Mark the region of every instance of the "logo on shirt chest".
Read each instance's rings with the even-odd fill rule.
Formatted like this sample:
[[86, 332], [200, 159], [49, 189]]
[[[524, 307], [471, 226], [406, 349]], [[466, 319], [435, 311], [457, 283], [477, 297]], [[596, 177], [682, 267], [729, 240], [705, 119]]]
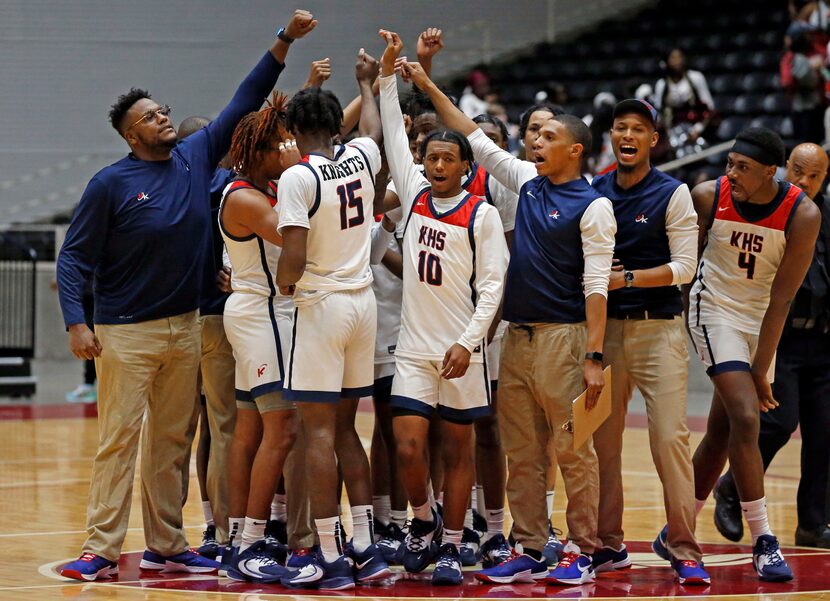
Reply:
[[560, 214], [558, 210], [553, 210], [547, 215], [550, 217], [554, 219], [554, 220], [558, 220], [560, 218]]
[[732, 231], [730, 238], [730, 246], [734, 247], [746, 252], [758, 253], [762, 252], [763, 244], [764, 240], [763, 236], [757, 234], [737, 231]]
[[445, 245], [446, 232], [435, 229], [425, 225], [421, 225], [419, 233], [419, 243], [436, 249], [440, 251], [444, 249]]
[[644, 213], [640, 213], [635, 219], [635, 223], [642, 223], [644, 224], [648, 222], [648, 218]]
[[150, 199], [150, 195], [144, 192], [140, 192], [136, 197], [136, 201], [139, 202], [145, 201]]

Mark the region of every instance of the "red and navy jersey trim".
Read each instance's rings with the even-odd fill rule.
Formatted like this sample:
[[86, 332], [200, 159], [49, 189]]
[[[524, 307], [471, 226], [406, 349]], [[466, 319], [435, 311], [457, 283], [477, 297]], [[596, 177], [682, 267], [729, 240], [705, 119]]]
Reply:
[[770, 229], [786, 232], [795, 210], [804, 194], [801, 189], [787, 182], [778, 182], [784, 187], [778, 197], [771, 202], [768, 212], [759, 219], [751, 220], [742, 214], [740, 207], [732, 198], [731, 185], [726, 177], [722, 175], [716, 186], [716, 198], [713, 221], [717, 220], [751, 224]]

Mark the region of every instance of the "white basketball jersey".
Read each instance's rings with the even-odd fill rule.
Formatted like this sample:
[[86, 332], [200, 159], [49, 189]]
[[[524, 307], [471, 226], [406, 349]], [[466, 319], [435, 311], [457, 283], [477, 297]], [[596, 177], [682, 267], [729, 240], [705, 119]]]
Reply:
[[[373, 289], [375, 293], [377, 308], [377, 327], [375, 351], [375, 364], [395, 363], [395, 352], [400, 328], [403, 282], [386, 267], [381, 264], [371, 266], [373, 277]], [[388, 248], [396, 252], [400, 252], [397, 241], [394, 237], [390, 240]], [[382, 227], [379, 222], [374, 227]]]
[[[291, 298], [280, 295], [276, 287], [275, 276], [281, 248], [264, 240], [255, 234], [240, 238], [231, 235], [223, 228], [222, 219], [224, 205], [229, 195], [240, 189], [258, 189], [249, 182], [241, 179], [229, 183], [223, 192], [218, 219], [221, 232], [231, 267], [231, 287], [235, 293], [255, 294], [274, 298], [274, 305], [278, 312], [290, 314], [292, 310]], [[274, 195], [276, 188], [272, 187], [267, 197], [276, 211], [277, 199]]]
[[706, 244], [699, 263], [697, 278], [691, 290], [689, 324], [694, 325], [725, 324], [747, 333], [758, 334], [769, 303], [771, 287], [785, 250], [787, 230], [791, 217], [804, 194], [800, 189], [786, 182], [779, 182], [781, 189], [779, 195], [771, 202], [766, 215], [751, 221], [743, 215], [740, 204], [733, 202], [729, 181], [722, 176], [716, 186], [712, 225], [709, 230]]
[[[474, 224], [479, 211], [497, 211], [480, 197], [468, 195], [453, 209], [440, 215], [435, 209], [429, 189], [424, 189], [418, 196], [407, 219], [403, 239], [403, 292], [401, 326], [396, 353], [401, 356], [440, 361], [446, 352], [466, 330], [476, 309], [477, 295], [476, 289]], [[482, 362], [486, 341], [482, 339], [480, 346], [476, 347], [471, 357], [471, 362]]]
[[360, 289], [373, 283], [369, 262], [373, 219], [374, 175], [380, 164], [379, 148], [370, 138], [358, 138], [348, 144], [335, 147], [333, 159], [317, 154], [309, 154], [283, 174], [281, 181], [281, 226], [300, 225], [309, 229], [307, 241], [305, 272], [296, 285], [294, 300], [296, 305], [311, 304], [332, 291]]

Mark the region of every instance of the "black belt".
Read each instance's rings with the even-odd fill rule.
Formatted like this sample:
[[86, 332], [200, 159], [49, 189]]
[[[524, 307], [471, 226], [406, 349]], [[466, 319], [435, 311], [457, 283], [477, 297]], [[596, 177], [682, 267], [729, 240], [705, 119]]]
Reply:
[[621, 320], [647, 320], [651, 319], [666, 320], [673, 320], [677, 315], [669, 312], [649, 311], [629, 311], [612, 313], [608, 315], [609, 318]]

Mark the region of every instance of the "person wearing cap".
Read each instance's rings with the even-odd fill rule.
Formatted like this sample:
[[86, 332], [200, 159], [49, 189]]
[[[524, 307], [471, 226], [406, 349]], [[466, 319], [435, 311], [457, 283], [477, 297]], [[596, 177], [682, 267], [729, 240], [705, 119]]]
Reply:
[[623, 492], [621, 454], [626, 411], [636, 385], [646, 402], [652, 456], [663, 487], [669, 527], [666, 544], [680, 584], [707, 584], [710, 578], [701, 565], [701, 550], [695, 539], [695, 522], [693, 474], [686, 417], [688, 368], [688, 356], [679, 285], [691, 283], [696, 267], [697, 218], [688, 186], [650, 165], [650, 152], [659, 142], [657, 110], [645, 100], [629, 99], [615, 104], [610, 139], [616, 161], [616, 169], [593, 180], [592, 186], [612, 202], [617, 223], [614, 266], [609, 283], [608, 316], [603, 353], [606, 364], [612, 367], [612, 413], [593, 436], [599, 462], [600, 488], [598, 534], [603, 546], [592, 555], [595, 572], [627, 568], [632, 564], [623, 541]]
[[[794, 577], [769, 526], [764, 491], [763, 464], [758, 442], [760, 424], [759, 411], [766, 412], [778, 407], [771, 388], [775, 354], [790, 308], [812, 260], [821, 221], [820, 209], [797, 186], [775, 179], [776, 166], [784, 163], [785, 150], [781, 137], [767, 128], [750, 128], [739, 133], [727, 159], [726, 176], [697, 185], [691, 193], [698, 216], [700, 262], [688, 299], [688, 324], [696, 352], [702, 360], [715, 387], [706, 432], [693, 457], [696, 507], [699, 512], [729, 458], [743, 511], [752, 536], [753, 565], [761, 581], [786, 581]], [[653, 545], [656, 552], [669, 554], [663, 544], [665, 527]]]

